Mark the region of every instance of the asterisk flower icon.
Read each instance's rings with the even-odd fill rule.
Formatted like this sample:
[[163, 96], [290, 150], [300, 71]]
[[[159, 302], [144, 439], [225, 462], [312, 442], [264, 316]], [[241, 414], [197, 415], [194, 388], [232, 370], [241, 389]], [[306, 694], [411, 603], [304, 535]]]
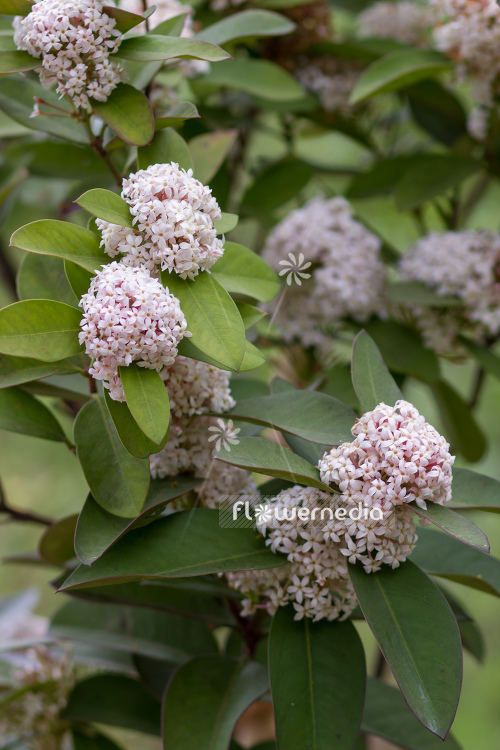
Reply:
[[229, 419], [226, 424], [223, 419], [217, 419], [217, 425], [210, 426], [208, 430], [215, 433], [208, 438], [209, 442], [216, 440], [215, 448], [218, 453], [223, 446], [226, 451], [230, 451], [230, 445], [237, 445], [239, 442], [237, 436], [240, 431], [240, 428], [235, 428], [231, 419]]
[[296, 257], [291, 251], [288, 255], [290, 260], [283, 260], [279, 261], [279, 265], [285, 267], [279, 271], [279, 276], [286, 275], [286, 281], [289, 286], [291, 286], [293, 280], [299, 287], [302, 283], [301, 279], [307, 279], [311, 277], [311, 273], [304, 273], [304, 271], [312, 265], [311, 262], [304, 262], [305, 260], [303, 253], [300, 253], [298, 259]]
[[268, 503], [262, 504], [257, 505], [254, 512], [257, 523], [268, 523], [272, 518], [272, 508]]

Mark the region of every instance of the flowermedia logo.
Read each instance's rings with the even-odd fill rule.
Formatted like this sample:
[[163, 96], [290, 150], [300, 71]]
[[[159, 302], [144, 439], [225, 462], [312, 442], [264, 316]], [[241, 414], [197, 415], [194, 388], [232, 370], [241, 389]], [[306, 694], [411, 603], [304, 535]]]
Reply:
[[279, 272], [279, 276], [285, 276], [287, 283], [290, 287], [293, 281], [300, 287], [302, 283], [302, 279], [309, 279], [312, 274], [303, 272], [312, 265], [311, 262], [306, 262], [303, 253], [299, 254], [298, 259], [291, 251], [288, 255], [289, 260], [283, 260], [279, 261], [279, 265], [284, 267]]

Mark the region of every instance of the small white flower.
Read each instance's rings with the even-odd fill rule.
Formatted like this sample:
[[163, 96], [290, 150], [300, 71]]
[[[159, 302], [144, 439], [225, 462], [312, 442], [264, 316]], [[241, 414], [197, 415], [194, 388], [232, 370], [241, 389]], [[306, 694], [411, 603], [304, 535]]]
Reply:
[[230, 445], [235, 445], [239, 444], [239, 440], [237, 438], [238, 433], [240, 432], [240, 428], [235, 428], [231, 419], [229, 419], [226, 424], [223, 419], [217, 419], [217, 425], [208, 427], [209, 431], [216, 433], [208, 438], [209, 442], [216, 441], [215, 448], [218, 453], [222, 447], [227, 451], [230, 452]]

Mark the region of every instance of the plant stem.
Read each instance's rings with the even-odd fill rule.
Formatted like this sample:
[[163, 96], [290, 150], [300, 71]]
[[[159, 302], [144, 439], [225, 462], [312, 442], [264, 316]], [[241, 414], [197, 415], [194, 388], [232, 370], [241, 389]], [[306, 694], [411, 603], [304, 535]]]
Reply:
[[485, 382], [486, 371], [483, 367], [477, 366], [471, 394], [469, 398], [468, 405], [470, 409], [474, 409], [478, 404], [480, 395]]
[[104, 148], [101, 135], [95, 136], [91, 129], [89, 116], [85, 115], [83, 122], [89, 138], [89, 144], [98, 157], [104, 162], [118, 185], [121, 189], [123, 176], [115, 165], [106, 149]]
[[4, 490], [0, 481], [0, 513], [5, 513], [10, 516], [11, 520], [16, 521], [23, 521], [49, 526], [53, 524], [53, 519], [34, 513], [22, 511], [12, 508], [7, 502]]

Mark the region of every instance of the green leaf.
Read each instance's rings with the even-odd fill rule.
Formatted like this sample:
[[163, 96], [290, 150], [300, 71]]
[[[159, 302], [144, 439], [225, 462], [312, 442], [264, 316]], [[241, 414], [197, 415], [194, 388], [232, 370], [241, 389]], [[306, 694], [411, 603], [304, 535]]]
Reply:
[[199, 508], [195, 510], [177, 512], [148, 525], [130, 532], [89, 568], [85, 566], [78, 567], [61, 586], [60, 591], [79, 587], [98, 586], [145, 579], [180, 578], [220, 572], [271, 568], [286, 564], [286, 559], [272, 553], [265, 544], [264, 540], [249, 529], [219, 527], [219, 511]]
[[0, 13], [3, 15], [13, 15], [26, 16], [31, 12], [33, 4], [30, 0], [0, 0]]
[[461, 395], [448, 383], [444, 381], [430, 384], [438, 406], [441, 417], [445, 427], [445, 433], [451, 444], [453, 451], [459, 451], [468, 461], [473, 462], [480, 460], [486, 449], [486, 439], [471, 410]]
[[91, 272], [101, 271], [101, 266], [110, 262], [110, 257], [103, 252], [99, 246], [99, 240], [94, 233], [82, 227], [70, 223], [53, 220], [40, 220], [28, 224], [15, 231], [11, 238], [11, 245], [27, 251], [34, 253], [54, 256], [69, 260]]
[[215, 227], [218, 235], [226, 234], [232, 231], [237, 226], [239, 218], [236, 214], [222, 212], [222, 216], [220, 220], [214, 222]]
[[261, 665], [255, 662], [244, 662], [225, 656], [207, 656], [195, 658], [179, 668], [174, 674], [169, 683], [164, 698], [162, 728], [164, 750], [199, 750], [205, 748], [212, 750], [227, 750], [236, 722], [243, 712], [268, 690], [268, 681], [267, 670]]
[[78, 516], [74, 514], [58, 521], [48, 528], [41, 537], [38, 548], [40, 556], [46, 561], [54, 565], [62, 565], [75, 556], [74, 541], [76, 524]]
[[214, 67], [199, 80], [205, 83], [239, 90], [266, 100], [281, 102], [288, 102], [300, 99], [304, 96], [304, 91], [291, 75], [278, 65], [270, 61], [247, 58], [238, 58]]
[[232, 418], [266, 426], [301, 437], [312, 442], [332, 446], [352, 439], [351, 429], [357, 418], [353, 411], [337, 400], [325, 394], [314, 391], [294, 389], [292, 392], [288, 391], [261, 397], [245, 399], [237, 403], [228, 415]]
[[[109, 174], [106, 166], [100, 158], [88, 147], [83, 147], [72, 143], [54, 142], [45, 140], [29, 144], [25, 142], [11, 149], [10, 156], [14, 159], [29, 163], [29, 173], [39, 176], [73, 179], [81, 181], [84, 175], [87, 180], [92, 179], [109, 182]], [[33, 120], [36, 122], [38, 116]]]
[[116, 515], [127, 518], [134, 518], [140, 513], [148, 491], [150, 477], [148, 460], [135, 458], [129, 454], [122, 444], [107, 410], [103, 399], [96, 397], [86, 404], [77, 415], [74, 427], [74, 438], [77, 448], [77, 454], [90, 489], [97, 502], [106, 510]]
[[190, 102], [181, 102], [166, 113], [156, 118], [155, 123], [155, 132], [157, 132], [163, 128], [172, 126], [173, 127], [178, 127], [184, 125], [184, 120], [188, 119], [199, 118], [199, 114], [195, 105]]
[[279, 607], [273, 619], [269, 642], [269, 669], [276, 725], [277, 746], [282, 750], [351, 750], [359, 730], [362, 718], [366, 681], [366, 667], [363, 646], [352, 622], [327, 621], [313, 622], [306, 617], [299, 621], [294, 620], [295, 610], [290, 606]]
[[414, 331], [401, 324], [391, 320], [374, 319], [365, 325], [365, 330], [374, 341], [379, 349], [385, 363], [394, 372], [412, 376], [426, 382], [436, 382], [441, 378], [439, 361], [434, 352], [429, 349], [425, 348], [419, 335]]
[[40, 361], [32, 359], [0, 355], [0, 388], [18, 385], [54, 375], [58, 373], [62, 375], [75, 372], [77, 368], [71, 361], [65, 360], [52, 364], [46, 364]]
[[205, 623], [147, 609], [98, 604], [83, 601], [73, 600], [63, 605], [52, 618], [49, 628], [50, 637], [86, 642], [103, 647], [151, 657], [177, 664], [187, 661], [192, 655], [217, 652], [217, 644], [213, 635]]
[[219, 47], [207, 42], [192, 38], [181, 38], [150, 34], [144, 36], [137, 36], [123, 41], [114, 56], [123, 59], [144, 62], [159, 60], [168, 60], [176, 58], [185, 58], [205, 60], [211, 62], [226, 60], [230, 55]]
[[143, 16], [112, 6], [107, 5], [103, 7], [103, 12], [111, 18], [116, 20], [115, 28], [123, 34], [127, 33], [131, 29], [144, 22]]
[[149, 439], [140, 428], [131, 413], [129, 407], [126, 402], [119, 402], [112, 399], [106, 389], [104, 395], [105, 401], [110, 415], [119, 437], [123, 445], [129, 453], [137, 458], [144, 459], [148, 458], [151, 454], [159, 452], [165, 444], [168, 437], [168, 430], [162, 442], [158, 445]]
[[168, 394], [165, 384], [157, 371], [139, 367], [135, 362], [127, 366], [119, 367], [119, 373], [128, 406], [133, 417], [144, 434], [157, 445], [161, 444], [168, 432], [170, 415], [170, 408]]
[[349, 572], [363, 613], [384, 655], [390, 666], [408, 705], [419, 721], [429, 730], [444, 740], [454, 718], [460, 694], [462, 675], [462, 657], [460, 637], [456, 621], [446, 600], [435, 584], [412, 562], [407, 561], [398, 568], [392, 570], [386, 566], [378, 572], [367, 574], [360, 565], [349, 565]]
[[418, 125], [437, 140], [447, 146], [452, 147], [459, 139], [467, 135], [467, 115], [459, 99], [448, 89], [435, 80], [428, 80], [410, 87], [406, 90], [412, 115]]
[[427, 50], [405, 50], [393, 52], [376, 61], [365, 70], [358, 80], [351, 95], [350, 100], [351, 104], [357, 104], [377, 95], [396, 91], [424, 79], [430, 78], [451, 68], [451, 62], [438, 52]]
[[[151, 142], [154, 134], [154, 118], [150, 102], [144, 94], [128, 84], [120, 83], [108, 97], [105, 102], [92, 101], [93, 112], [99, 117], [126, 143], [138, 146], [143, 146]], [[133, 42], [134, 38], [123, 42], [119, 50], [129, 42]], [[147, 37], [137, 37], [134, 39], [144, 39]]]
[[72, 735], [73, 750], [123, 750], [122, 747], [115, 743], [115, 742], [99, 732], [98, 732], [92, 727], [83, 726], [83, 727], [72, 729]]
[[490, 350], [477, 344], [466, 336], [459, 334], [458, 338], [475, 360], [490, 374], [495, 378], [500, 379], [500, 358]]
[[193, 163], [189, 149], [184, 139], [174, 129], [169, 127], [156, 133], [150, 145], [142, 147], [138, 151], [138, 165], [140, 169], [144, 169], [153, 164], [174, 162], [179, 164], [179, 168], [187, 170], [193, 168]]
[[314, 487], [327, 492], [332, 490], [321, 482], [318, 469], [291, 451], [269, 440], [259, 437], [244, 437], [239, 439], [237, 444], [232, 445], [221, 453], [214, 455], [215, 460], [221, 460], [232, 465], [262, 474], [292, 481], [296, 484]]
[[263, 171], [244, 193], [241, 203], [242, 210], [259, 215], [267, 215], [294, 198], [308, 184], [314, 173], [313, 167], [297, 159], [286, 158], [270, 166]]
[[368, 677], [365, 708], [363, 716], [362, 729], [366, 733], [380, 737], [398, 746], [410, 750], [461, 750], [459, 745], [450, 733], [444, 742], [439, 738], [429, 733], [410, 712], [399, 690], [378, 680]]
[[480, 170], [482, 166], [480, 162], [466, 157], [430, 154], [421, 157], [419, 164], [405, 174], [397, 187], [396, 194], [396, 202], [400, 210], [410, 210], [425, 202], [443, 194]]
[[189, 141], [189, 150], [192, 156], [194, 166], [193, 170], [195, 178], [204, 184], [208, 184], [211, 179], [218, 171], [227, 155], [230, 151], [234, 144], [238, 135], [238, 130], [232, 130], [220, 131], [202, 134], [193, 138]]
[[90, 287], [93, 274], [80, 266], [72, 262], [73, 261], [64, 260], [64, 270], [69, 284], [74, 294], [79, 301], [83, 295], [87, 293]]
[[262, 302], [270, 301], [275, 297], [281, 287], [279, 278], [272, 268], [259, 256], [251, 250], [237, 243], [227, 241], [224, 246], [224, 255], [217, 260], [212, 269], [212, 274], [226, 291], [251, 297]]
[[490, 549], [488, 540], [484, 532], [469, 519], [454, 511], [449, 508], [431, 502], [427, 504], [427, 510], [424, 510], [414, 503], [409, 505], [412, 511], [421, 517], [426, 519], [463, 543], [489, 553]]
[[431, 289], [422, 283], [414, 281], [406, 281], [393, 283], [388, 285], [388, 297], [391, 302], [402, 303], [409, 305], [439, 307], [453, 307], [460, 306], [464, 303], [459, 298], [451, 295], [441, 295]]
[[262, 310], [252, 305], [236, 300], [236, 305], [244, 323], [245, 331], [251, 328], [254, 326], [266, 316], [266, 313]]
[[218, 45], [224, 44], [230, 41], [240, 40], [254, 37], [281, 36], [291, 33], [297, 26], [283, 15], [263, 10], [247, 10], [225, 18], [206, 28], [197, 34], [197, 37]]
[[500, 596], [500, 560], [483, 552], [463, 544], [459, 541], [447, 535], [423, 527], [418, 533], [418, 542], [411, 556], [411, 560], [430, 574], [445, 578], [496, 596]]
[[60, 302], [45, 300], [27, 300], [12, 304], [0, 310], [0, 353], [23, 357], [34, 357], [45, 362], [53, 362], [72, 356], [84, 349], [78, 342], [78, 335], [80, 328], [81, 313], [78, 309]]
[[500, 512], [500, 482], [493, 478], [467, 469], [453, 468], [452, 498], [447, 507], [451, 508], [462, 509], [475, 508], [487, 511]]
[[164, 480], [151, 480], [148, 494], [141, 511], [134, 519], [123, 518], [112, 514], [105, 510], [89, 495], [83, 507], [79, 517], [75, 535], [75, 551], [80, 561], [86, 565], [90, 565], [107, 551], [114, 544], [135, 526], [141, 525], [148, 517], [175, 499], [190, 491], [204, 480], [191, 477], [178, 476]]
[[406, 172], [420, 163], [421, 155], [407, 155], [386, 159], [376, 163], [367, 171], [355, 176], [349, 186], [347, 193], [347, 197], [357, 199], [392, 194]]
[[167, 19], [155, 26], [152, 32], [155, 35], [162, 35], [174, 37], [180, 37], [186, 22], [188, 11], [185, 12]]
[[64, 271], [64, 260], [55, 257], [31, 254], [27, 254], [23, 259], [18, 275], [17, 281], [18, 295], [21, 300], [36, 299], [47, 299], [61, 302], [76, 307], [78, 301], [70, 286]]
[[33, 396], [19, 388], [13, 387], [0, 389], [0, 428], [9, 431], [60, 442], [68, 442], [62, 428], [50, 410]]
[[234, 301], [215, 278], [213, 274], [201, 272], [194, 281], [188, 279], [184, 280], [174, 273], [162, 272], [162, 280], [168, 291], [178, 298], [187, 322], [188, 329], [192, 334], [190, 340], [193, 345], [220, 364], [238, 372], [245, 352], [244, 325]]
[[18, 50], [0, 50], [0, 75], [6, 75], [6, 74], [33, 70], [42, 66], [41, 60], [33, 57], [27, 52]]
[[364, 413], [375, 408], [378, 404], [383, 402], [392, 407], [396, 402], [403, 397], [383, 360], [379, 350], [373, 340], [365, 331], [361, 331], [356, 337], [353, 347], [352, 358], [352, 378], [354, 387]]
[[[203, 352], [192, 344], [190, 338], [184, 338], [180, 343], [178, 347], [178, 354], [187, 357], [210, 364], [224, 370], [231, 370], [231, 368], [223, 365], [216, 360], [208, 356]], [[250, 342], [246, 341], [245, 346], [245, 352], [238, 371], [240, 373], [253, 370], [264, 364], [265, 359], [261, 352]]]
[[112, 674], [99, 674], [82, 680], [76, 684], [69, 698], [68, 704], [63, 712], [63, 718], [76, 722], [94, 722], [123, 728], [154, 735], [160, 735], [160, 705], [139, 681], [127, 676]]
[[124, 227], [133, 228], [133, 218], [128, 205], [125, 200], [116, 194], [108, 190], [97, 188], [86, 192], [75, 201], [78, 205], [96, 217]]

